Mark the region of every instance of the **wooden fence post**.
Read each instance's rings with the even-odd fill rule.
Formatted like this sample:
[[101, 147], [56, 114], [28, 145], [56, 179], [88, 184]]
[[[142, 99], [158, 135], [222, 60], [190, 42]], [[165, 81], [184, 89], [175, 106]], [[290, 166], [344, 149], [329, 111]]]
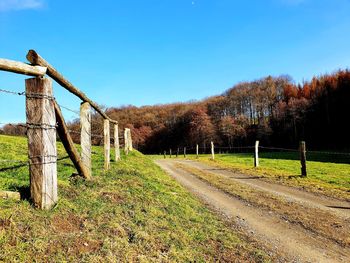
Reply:
[[169, 153], [170, 158], [172, 158], [172, 150], [170, 148]]
[[179, 152], [179, 148], [177, 148], [176, 157], [177, 158], [178, 158]]
[[104, 122], [104, 168], [105, 170], [109, 170], [110, 166], [110, 125], [109, 120], [105, 119]]
[[89, 103], [87, 102], [82, 102], [80, 108], [80, 115], [81, 137], [81, 158], [82, 162], [85, 167], [89, 177], [91, 176], [91, 108]]
[[186, 147], [184, 147], [184, 158], [186, 158]]
[[213, 141], [211, 141], [211, 155], [212, 155], [211, 159], [214, 160], [215, 158], [214, 145]]
[[254, 167], [259, 167], [259, 160], [258, 153], [259, 145], [259, 141], [256, 141], [255, 143], [254, 158]]
[[54, 106], [57, 125], [56, 131], [58, 134], [65, 149], [74, 165], [77, 170], [78, 174], [88, 180], [92, 179], [91, 178], [91, 177], [85, 166], [82, 161], [79, 153], [76, 148], [72, 139], [69, 133], [69, 130], [64, 120], [64, 118], [61, 111], [59, 106], [56, 101], [53, 101]]
[[133, 151], [132, 138], [131, 134], [131, 130], [129, 129], [127, 129], [128, 135], [128, 149], [129, 151]]
[[30, 188], [31, 198], [35, 206], [42, 209], [50, 209], [56, 204], [58, 199], [57, 192], [57, 160], [56, 137], [56, 124], [55, 111], [53, 103], [52, 90], [52, 80], [45, 78], [33, 78], [25, 80], [26, 88], [26, 106], [27, 126], [28, 148], [30, 179]]
[[121, 159], [120, 154], [119, 136], [119, 131], [118, 124], [114, 124], [114, 139], [115, 155], [115, 161], [119, 161]]
[[166, 151], [164, 151], [164, 159], [166, 159]]
[[306, 146], [305, 141], [301, 141], [300, 144], [300, 152], [301, 168], [301, 175], [302, 177], [306, 177], [307, 176], [306, 161]]
[[198, 160], [199, 156], [199, 146], [200, 145], [196, 144], [196, 157]]
[[125, 128], [124, 131], [124, 150], [126, 155], [128, 155], [129, 151], [129, 147], [128, 143], [129, 144], [128, 136], [128, 132], [127, 130], [129, 129]]

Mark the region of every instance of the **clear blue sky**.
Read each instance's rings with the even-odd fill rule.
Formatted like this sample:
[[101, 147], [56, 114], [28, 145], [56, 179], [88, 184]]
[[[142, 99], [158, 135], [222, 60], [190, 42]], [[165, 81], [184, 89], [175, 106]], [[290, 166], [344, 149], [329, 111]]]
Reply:
[[[252, 80], [268, 75], [290, 74], [296, 82], [309, 79], [314, 75], [332, 72], [340, 68], [347, 68], [350, 63], [350, 0], [252, 0], [248, 1], [222, 0], [115, 0], [86, 1], [50, 0], [0, 0], [0, 57], [15, 60], [24, 61], [28, 49], [35, 49], [71, 81], [95, 101], [108, 107], [132, 104], [137, 106], [181, 101], [196, 100], [221, 93], [239, 81]], [[0, 94], [0, 122], [17, 121], [25, 121], [24, 98]], [[23, 91], [25, 77], [8, 73], [0, 72], [0, 88]], [[60, 104], [79, 110], [79, 101], [60, 87], [55, 86], [55, 94]], [[75, 115], [65, 111], [66, 118], [71, 118]]]

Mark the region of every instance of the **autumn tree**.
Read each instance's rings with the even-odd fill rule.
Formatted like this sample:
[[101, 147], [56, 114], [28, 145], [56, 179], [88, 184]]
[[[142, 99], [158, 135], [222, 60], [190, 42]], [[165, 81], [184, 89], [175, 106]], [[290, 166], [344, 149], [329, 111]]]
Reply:
[[188, 125], [188, 133], [190, 142], [194, 144], [202, 144], [204, 148], [205, 147], [210, 143], [210, 141], [214, 139], [215, 135], [215, 128], [212, 123], [209, 117], [204, 108], [196, 108], [192, 110], [191, 110], [187, 113]]

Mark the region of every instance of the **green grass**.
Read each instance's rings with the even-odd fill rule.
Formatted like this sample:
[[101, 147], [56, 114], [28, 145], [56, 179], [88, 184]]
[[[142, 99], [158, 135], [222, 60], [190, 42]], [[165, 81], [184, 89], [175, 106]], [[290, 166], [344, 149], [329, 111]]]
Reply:
[[[267, 261], [268, 257], [262, 252], [238, 237], [228, 223], [220, 219], [166, 174], [147, 157], [135, 151], [127, 156], [122, 154], [122, 162], [113, 163], [110, 172], [103, 172], [103, 148], [93, 147], [93, 181], [87, 181], [77, 178], [71, 180], [70, 175], [75, 171], [70, 161], [66, 159], [58, 163], [59, 203], [50, 211], [35, 210], [28, 200], [17, 201], [0, 199], [0, 261], [11, 262], [105, 262], [128, 261], [144, 262], [155, 261], [173, 262], [238, 261]], [[0, 160], [11, 159], [26, 161], [27, 155], [26, 139], [19, 137], [0, 136]], [[29, 186], [28, 166], [15, 169], [0, 171], [0, 190], [24, 190]], [[62, 146], [58, 144], [58, 156], [65, 156]], [[1, 161], [0, 170], [12, 165]]]
[[[223, 154], [215, 154], [215, 161], [211, 161], [209, 154], [200, 154], [198, 160], [218, 167], [233, 170], [242, 173], [255, 176], [261, 176], [268, 180], [278, 181], [280, 183], [304, 188], [306, 190], [324, 194], [347, 200], [350, 200], [350, 157], [345, 155], [339, 156], [331, 153], [325, 154], [314, 152], [307, 153], [307, 177], [303, 178], [299, 176], [301, 175], [299, 155], [297, 152], [263, 152], [259, 154], [260, 167], [256, 168], [253, 167], [253, 153]], [[164, 155], [153, 155], [149, 158], [156, 159], [162, 159]], [[195, 155], [189, 153], [186, 157], [189, 159], [197, 160]], [[184, 159], [183, 155], [179, 155], [179, 159]]]
[[[322, 157], [321, 155], [307, 156], [308, 159], [319, 160], [321, 161], [307, 161], [307, 177], [304, 178], [300, 177], [300, 163], [297, 153], [259, 153], [259, 159], [260, 165], [257, 169], [253, 167], [253, 154], [215, 154], [215, 161], [210, 160], [208, 155], [200, 155], [199, 160], [219, 167], [231, 169], [246, 174], [262, 176], [272, 180], [276, 180], [288, 184], [295, 186], [299, 186], [311, 191], [320, 192], [330, 195], [350, 200], [350, 164], [346, 163], [336, 163], [337, 159], [333, 160], [329, 157]], [[195, 155], [189, 155], [188, 158], [195, 159]]]

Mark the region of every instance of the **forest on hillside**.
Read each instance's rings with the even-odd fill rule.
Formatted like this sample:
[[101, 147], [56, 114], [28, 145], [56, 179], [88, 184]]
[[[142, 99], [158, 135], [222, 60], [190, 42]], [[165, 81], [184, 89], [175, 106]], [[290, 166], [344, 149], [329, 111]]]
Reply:
[[[252, 145], [256, 139], [266, 146], [297, 148], [300, 140], [306, 140], [309, 149], [320, 150], [332, 150], [345, 151], [350, 149], [349, 128], [350, 70], [341, 70], [336, 73], [314, 77], [311, 81], [296, 85], [289, 76], [274, 77], [270, 76], [250, 82], [241, 82], [222, 94], [205, 99], [201, 101], [138, 107], [128, 106], [106, 109], [107, 113], [111, 118], [119, 121], [120, 135], [125, 127], [130, 128], [132, 132], [134, 147], [145, 153], [159, 153], [170, 148], [175, 149], [179, 147], [193, 147], [198, 144], [202, 147], [209, 147], [210, 141], [214, 141], [216, 146], [234, 147]], [[93, 114], [92, 134], [102, 134], [102, 120], [98, 114]], [[2, 132], [8, 134], [19, 134], [25, 132], [23, 128], [9, 125], [4, 125]], [[79, 119], [70, 123], [71, 130], [79, 130]], [[99, 145], [102, 141], [102, 137], [94, 137], [93, 142]], [[73, 134], [75, 141], [79, 142], [78, 134]]]

